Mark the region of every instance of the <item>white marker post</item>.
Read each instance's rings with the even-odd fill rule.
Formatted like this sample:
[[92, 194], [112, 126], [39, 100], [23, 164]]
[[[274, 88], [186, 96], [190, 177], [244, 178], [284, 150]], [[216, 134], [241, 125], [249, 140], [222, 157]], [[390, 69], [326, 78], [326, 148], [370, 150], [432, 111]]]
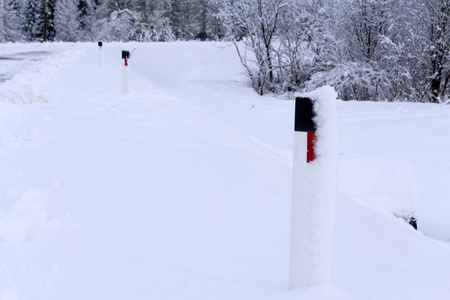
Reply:
[[130, 52], [128, 51], [122, 51], [122, 59], [124, 60], [123, 71], [123, 92], [126, 93], [130, 92], [130, 79], [129, 70], [128, 61], [130, 58]]
[[100, 41], [98, 42], [99, 50], [99, 66], [102, 67], [103, 67], [104, 63], [104, 59], [102, 47], [103, 45], [102, 41]]
[[291, 221], [290, 272], [290, 288], [330, 284], [331, 280], [331, 263], [335, 202], [337, 186], [337, 126], [335, 110], [336, 100], [336, 93], [332, 87], [324, 87], [303, 97], [296, 98], [295, 119], [293, 174], [293, 187]]

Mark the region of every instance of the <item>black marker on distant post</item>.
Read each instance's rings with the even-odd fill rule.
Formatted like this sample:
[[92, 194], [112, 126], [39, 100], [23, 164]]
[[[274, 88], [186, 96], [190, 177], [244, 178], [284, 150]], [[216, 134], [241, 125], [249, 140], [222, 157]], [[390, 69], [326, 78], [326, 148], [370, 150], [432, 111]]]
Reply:
[[99, 66], [102, 67], [104, 63], [103, 51], [102, 49], [103, 43], [102, 41], [98, 41], [99, 53]]
[[130, 92], [130, 87], [129, 68], [128, 61], [130, 58], [130, 52], [128, 51], [123, 50], [122, 53], [122, 59], [124, 60], [123, 71], [123, 92], [125, 93]]

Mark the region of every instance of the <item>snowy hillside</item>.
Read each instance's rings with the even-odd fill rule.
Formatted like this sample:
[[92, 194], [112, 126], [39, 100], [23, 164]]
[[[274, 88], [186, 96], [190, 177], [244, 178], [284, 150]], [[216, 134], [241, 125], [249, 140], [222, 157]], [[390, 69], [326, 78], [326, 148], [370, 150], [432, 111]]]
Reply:
[[[48, 44], [51, 54], [28, 66], [9, 67], [9, 72], [16, 74], [12, 80], [0, 84], [0, 294], [0, 300], [33, 299], [259, 299], [450, 299], [450, 193], [446, 184], [450, 179], [449, 134], [450, 106], [397, 103], [338, 102], [340, 172], [333, 260], [332, 286], [288, 290], [289, 250], [294, 101], [259, 96], [248, 86], [234, 48], [224, 43], [178, 43], [104, 44], [104, 65], [100, 68], [97, 44]], [[121, 50], [134, 50], [130, 63], [131, 93], [123, 93]], [[406, 211], [414, 211], [418, 219], [419, 232], [397, 217]], [[8, 44], [0, 46], [0, 56], [21, 51], [21, 45]]]

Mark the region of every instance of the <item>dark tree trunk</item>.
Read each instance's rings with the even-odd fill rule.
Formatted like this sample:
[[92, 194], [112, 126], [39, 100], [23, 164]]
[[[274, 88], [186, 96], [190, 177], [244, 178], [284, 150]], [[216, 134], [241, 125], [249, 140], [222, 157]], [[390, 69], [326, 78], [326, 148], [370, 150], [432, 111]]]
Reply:
[[431, 90], [431, 102], [438, 103], [439, 101], [440, 92], [441, 84], [441, 80], [442, 74], [441, 76], [441, 71], [439, 68], [438, 73], [435, 74], [431, 80], [431, 86], [430, 84]]
[[47, 42], [47, 36], [48, 20], [47, 4], [47, 0], [45, 0], [44, 3], [44, 22], [43, 37], [43, 41], [46, 42]]

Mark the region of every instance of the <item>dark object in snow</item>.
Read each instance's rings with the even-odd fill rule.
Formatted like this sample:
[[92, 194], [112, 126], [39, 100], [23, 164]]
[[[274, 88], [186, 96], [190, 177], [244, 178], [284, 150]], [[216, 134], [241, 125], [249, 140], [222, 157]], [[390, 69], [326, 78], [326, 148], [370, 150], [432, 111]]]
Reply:
[[295, 131], [306, 132], [315, 132], [317, 128], [314, 119], [316, 115], [313, 108], [313, 101], [309, 98], [297, 97], [295, 107], [295, 125], [294, 127]]
[[402, 219], [410, 225], [415, 229], [417, 230], [418, 228], [417, 219], [415, 217], [403, 216], [399, 216], [394, 214], [394, 216], [398, 217]]
[[99, 41], [98, 44], [99, 47], [102, 47], [103, 44], [102, 41]]
[[202, 41], [206, 41], [207, 37], [208, 37], [206, 32], [204, 31], [200, 32], [196, 37], [196, 39]]
[[130, 52], [128, 51], [122, 51], [122, 59], [129, 59], [130, 57]]
[[409, 220], [409, 224], [415, 228], [417, 231], [418, 227], [417, 225], [417, 221], [414, 217]]

